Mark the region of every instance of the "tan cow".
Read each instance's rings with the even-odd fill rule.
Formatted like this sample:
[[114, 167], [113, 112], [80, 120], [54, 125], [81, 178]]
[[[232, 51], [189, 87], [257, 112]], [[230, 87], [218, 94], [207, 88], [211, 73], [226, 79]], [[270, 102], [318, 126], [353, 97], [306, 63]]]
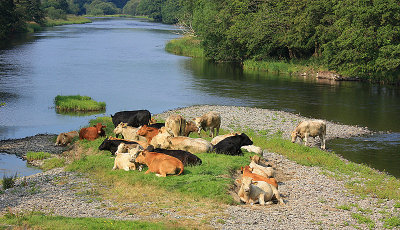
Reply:
[[218, 144], [219, 142], [228, 137], [235, 136], [236, 134], [239, 135], [242, 133], [236, 132], [232, 133], [227, 134], [214, 137], [211, 141], [211, 144], [214, 145]]
[[181, 115], [177, 114], [172, 114], [166, 119], [165, 124], [166, 129], [172, 133], [175, 137], [179, 136], [183, 136], [185, 135], [185, 131], [186, 121]]
[[55, 146], [59, 145], [60, 146], [64, 146], [72, 142], [72, 139], [79, 136], [79, 133], [76, 131], [70, 131], [72, 132], [61, 133], [59, 134], [55, 143]]
[[247, 204], [254, 204], [258, 202], [260, 205], [271, 204], [272, 204], [272, 199], [274, 195], [276, 199], [277, 199], [280, 204], [284, 204], [284, 202], [282, 198], [281, 198], [277, 188], [263, 181], [258, 181], [255, 186], [255, 184], [251, 184], [253, 183], [253, 179], [249, 177], [243, 177], [242, 180], [241, 186], [239, 190], [238, 194], [241, 200]]
[[150, 152], [146, 150], [144, 150], [136, 157], [135, 161], [138, 163], [146, 164], [148, 166], [148, 170], [144, 173], [147, 174], [151, 172], [157, 173], [156, 174], [156, 176], [162, 177], [166, 177], [166, 175], [170, 174], [174, 174], [181, 175], [184, 169], [183, 163], [180, 160], [176, 158], [162, 153]]
[[275, 177], [275, 169], [274, 171], [273, 167], [265, 167], [258, 164], [254, 161], [251, 161], [250, 165], [249, 163], [249, 167], [252, 169], [252, 173], [254, 173], [268, 178]]
[[307, 121], [303, 121], [299, 123], [299, 124], [291, 134], [291, 137], [293, 144], [296, 140], [298, 136], [303, 142], [304, 139], [304, 143], [307, 147], [308, 137], [314, 137], [319, 136], [321, 141], [321, 149], [325, 149], [326, 124], [326, 122], [322, 120], [311, 120]]
[[186, 122], [186, 123], [184, 136], [188, 137], [191, 132], [198, 132], [198, 128], [194, 122], [193, 121], [190, 121]]
[[124, 143], [121, 143], [118, 147], [118, 148], [114, 162], [114, 166], [113, 166], [112, 170], [121, 169], [125, 170], [126, 171], [132, 170], [136, 170], [137, 166], [137, 164], [135, 160], [138, 154], [142, 149], [141, 148], [138, 144], [135, 148], [129, 149], [127, 153], [123, 151], [125, 151], [125, 147]]
[[166, 138], [161, 140], [161, 142], [159, 142], [159, 147], [161, 148], [175, 150], [180, 150], [187, 151], [194, 154], [197, 153], [201, 153], [210, 152], [212, 151], [212, 147], [211, 143], [205, 140], [200, 138], [178, 137], [166, 136]]
[[249, 152], [251, 152], [262, 155], [263, 151], [262, 148], [254, 145], [246, 145], [248, 146], [243, 146], [240, 148], [247, 150]]
[[199, 130], [198, 131], [199, 135], [200, 134], [202, 129], [207, 133], [207, 129], [211, 130], [210, 131], [210, 136], [214, 138], [214, 129], [216, 129], [216, 133], [215, 135], [218, 136], [221, 123], [221, 118], [220, 114], [214, 111], [211, 111], [201, 116], [194, 119], [194, 121]]
[[112, 131], [117, 135], [121, 133], [125, 140], [134, 141], [140, 141], [147, 142], [146, 138], [141, 136], [137, 134], [137, 130], [138, 132], [139, 128], [132, 127], [127, 125], [127, 123], [122, 123], [122, 122], [118, 124], [118, 126]]

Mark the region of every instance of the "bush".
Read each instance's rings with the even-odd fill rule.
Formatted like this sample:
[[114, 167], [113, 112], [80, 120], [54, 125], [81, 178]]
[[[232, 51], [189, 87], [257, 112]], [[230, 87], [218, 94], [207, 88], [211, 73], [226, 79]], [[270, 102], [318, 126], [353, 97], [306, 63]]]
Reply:
[[67, 19], [67, 15], [66, 14], [63, 10], [54, 8], [55, 7], [50, 7], [46, 9], [47, 15], [50, 19], [62, 19], [66, 20]]
[[3, 191], [4, 190], [14, 187], [15, 183], [15, 181], [17, 178], [17, 172], [14, 176], [8, 177], [5, 175], [4, 174], [2, 182], [3, 187]]

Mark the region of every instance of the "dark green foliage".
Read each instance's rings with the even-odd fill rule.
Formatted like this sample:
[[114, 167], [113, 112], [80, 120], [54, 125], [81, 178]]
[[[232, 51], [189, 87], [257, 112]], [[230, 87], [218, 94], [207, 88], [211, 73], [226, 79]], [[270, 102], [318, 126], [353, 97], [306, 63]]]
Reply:
[[91, 4], [86, 5], [86, 13], [90, 15], [111, 15], [119, 13], [120, 11], [113, 3], [100, 0], [95, 0], [90, 3]]
[[3, 178], [2, 182], [3, 190], [4, 190], [14, 187], [15, 183], [15, 181], [17, 178], [17, 174], [13, 175], [15, 176], [8, 177], [4, 175]]
[[134, 15], [132, 16], [138, 15], [137, 10], [138, 5], [140, 1], [141, 0], [130, 0], [130, 1], [126, 3], [126, 4], [123, 8], [123, 13], [125, 14]]

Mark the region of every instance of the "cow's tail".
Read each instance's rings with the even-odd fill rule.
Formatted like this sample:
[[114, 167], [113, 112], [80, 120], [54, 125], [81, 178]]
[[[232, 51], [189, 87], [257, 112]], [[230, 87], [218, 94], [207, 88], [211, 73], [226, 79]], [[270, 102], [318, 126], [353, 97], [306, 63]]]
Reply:
[[176, 175], [181, 175], [183, 173], [184, 169], [183, 163], [181, 162], [179, 166], [180, 168], [180, 172]]

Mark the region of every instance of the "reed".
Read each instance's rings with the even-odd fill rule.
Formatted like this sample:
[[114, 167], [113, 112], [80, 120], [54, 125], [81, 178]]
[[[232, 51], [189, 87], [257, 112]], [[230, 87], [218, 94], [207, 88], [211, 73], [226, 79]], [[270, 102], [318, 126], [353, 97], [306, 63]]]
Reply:
[[201, 41], [198, 39], [194, 37], [190, 36], [185, 36], [180, 38], [171, 40], [166, 44], [165, 50], [168, 52], [178, 55], [186, 56], [191, 57], [205, 57], [204, 54], [204, 50], [201, 46]]
[[26, 157], [27, 161], [37, 160], [41, 160], [46, 159], [51, 157], [51, 154], [47, 152], [27, 152]]

